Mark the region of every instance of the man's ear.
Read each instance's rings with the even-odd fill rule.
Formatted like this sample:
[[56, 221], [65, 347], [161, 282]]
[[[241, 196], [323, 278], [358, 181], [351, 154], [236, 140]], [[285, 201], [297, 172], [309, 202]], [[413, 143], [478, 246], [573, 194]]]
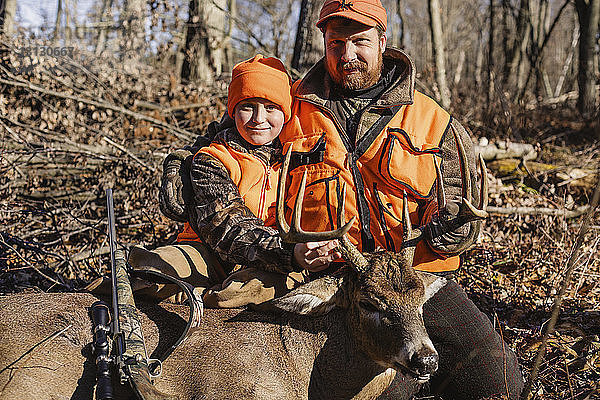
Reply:
[[380, 45], [380, 46], [382, 53], [384, 52], [386, 48], [387, 40], [386, 33], [384, 32], [379, 39]]
[[343, 306], [345, 302], [343, 286], [346, 286], [346, 273], [341, 276], [325, 276], [298, 287], [289, 293], [279, 298], [274, 299], [269, 302], [269, 308], [273, 308], [302, 315], [322, 315], [328, 313], [337, 305]]

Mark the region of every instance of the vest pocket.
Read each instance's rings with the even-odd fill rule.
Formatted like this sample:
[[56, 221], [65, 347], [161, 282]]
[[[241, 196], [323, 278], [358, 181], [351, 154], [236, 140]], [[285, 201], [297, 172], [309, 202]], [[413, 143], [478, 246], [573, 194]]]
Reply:
[[419, 147], [415, 146], [406, 132], [401, 129], [395, 128], [389, 128], [387, 137], [380, 155], [378, 167], [379, 172], [387, 184], [397, 189], [400, 196], [403, 190], [405, 190], [417, 199], [422, 199], [429, 198], [432, 194], [433, 185], [436, 179], [433, 157], [441, 152], [440, 147], [425, 143]]

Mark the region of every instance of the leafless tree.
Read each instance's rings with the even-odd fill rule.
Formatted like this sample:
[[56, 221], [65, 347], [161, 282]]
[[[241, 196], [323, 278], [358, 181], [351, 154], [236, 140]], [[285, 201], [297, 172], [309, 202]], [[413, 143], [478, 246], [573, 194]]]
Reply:
[[122, 21], [121, 56], [122, 60], [134, 59], [138, 59], [142, 56], [145, 45], [145, 29], [146, 7], [146, 1], [142, 0], [124, 0]]
[[189, 0], [189, 14], [185, 37], [184, 58], [181, 74], [181, 79], [195, 81], [212, 82], [214, 78], [223, 72], [223, 30], [225, 23], [226, 0]]
[[316, 26], [322, 1], [316, 0], [302, 0], [300, 7], [299, 17], [291, 65], [294, 70], [301, 74], [305, 72], [310, 67], [323, 56], [323, 46], [322, 35], [320, 31]]
[[[106, 39], [107, 33], [107, 26], [100, 26], [100, 28], [97, 39], [95, 47], [95, 54], [98, 55], [102, 52], [105, 46]], [[100, 15], [101, 18], [100, 23], [102, 24], [108, 21], [108, 20], [113, 3], [113, 0], [103, 0]]]
[[595, 111], [596, 101], [598, 97], [598, 91], [596, 87], [596, 73], [598, 64], [597, 57], [595, 50], [596, 40], [599, 30], [598, 26], [600, 17], [600, 0], [575, 0], [580, 25], [578, 82], [579, 94], [577, 105], [580, 112], [586, 119], [592, 117]]
[[10, 36], [14, 31], [14, 19], [16, 11], [16, 0], [0, 0], [0, 32]]
[[450, 104], [450, 94], [447, 83], [445, 61], [445, 53], [442, 29], [441, 8], [438, 0], [429, 0], [428, 2], [430, 18], [430, 26], [432, 39], [436, 81], [439, 91], [439, 99], [442, 106], [447, 108]]

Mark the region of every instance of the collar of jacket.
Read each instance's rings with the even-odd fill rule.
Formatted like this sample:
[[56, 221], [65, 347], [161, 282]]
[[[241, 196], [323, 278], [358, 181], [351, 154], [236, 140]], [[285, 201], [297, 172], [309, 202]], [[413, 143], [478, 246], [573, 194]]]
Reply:
[[228, 128], [218, 133], [213, 141], [214, 142], [219, 142], [228, 146], [237, 152], [249, 154], [258, 158], [262, 161], [269, 165], [273, 165], [277, 162], [281, 161], [281, 144], [278, 137], [275, 139], [272, 144], [255, 146], [247, 142], [239, 133], [236, 128]]
[[[407, 54], [400, 50], [394, 48], [388, 47], [383, 54], [384, 61], [395, 63], [397, 67], [401, 72], [395, 82], [381, 96], [372, 106], [382, 108], [389, 108], [401, 105], [412, 104], [414, 98], [415, 76], [415, 70], [413, 61]], [[298, 98], [309, 101], [322, 107], [324, 107], [329, 98], [332, 89], [333, 83], [325, 68], [325, 59], [322, 58], [308, 71], [304, 78], [297, 83], [294, 94]]]

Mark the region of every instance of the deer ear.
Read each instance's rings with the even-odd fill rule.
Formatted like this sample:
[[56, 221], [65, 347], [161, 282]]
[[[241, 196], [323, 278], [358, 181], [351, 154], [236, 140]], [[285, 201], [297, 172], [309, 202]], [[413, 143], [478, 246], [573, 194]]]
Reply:
[[345, 285], [346, 279], [342, 276], [326, 276], [307, 283], [297, 288], [285, 295], [270, 302], [270, 306], [283, 311], [304, 315], [322, 315], [327, 313], [342, 301], [343, 290], [339, 290]]

